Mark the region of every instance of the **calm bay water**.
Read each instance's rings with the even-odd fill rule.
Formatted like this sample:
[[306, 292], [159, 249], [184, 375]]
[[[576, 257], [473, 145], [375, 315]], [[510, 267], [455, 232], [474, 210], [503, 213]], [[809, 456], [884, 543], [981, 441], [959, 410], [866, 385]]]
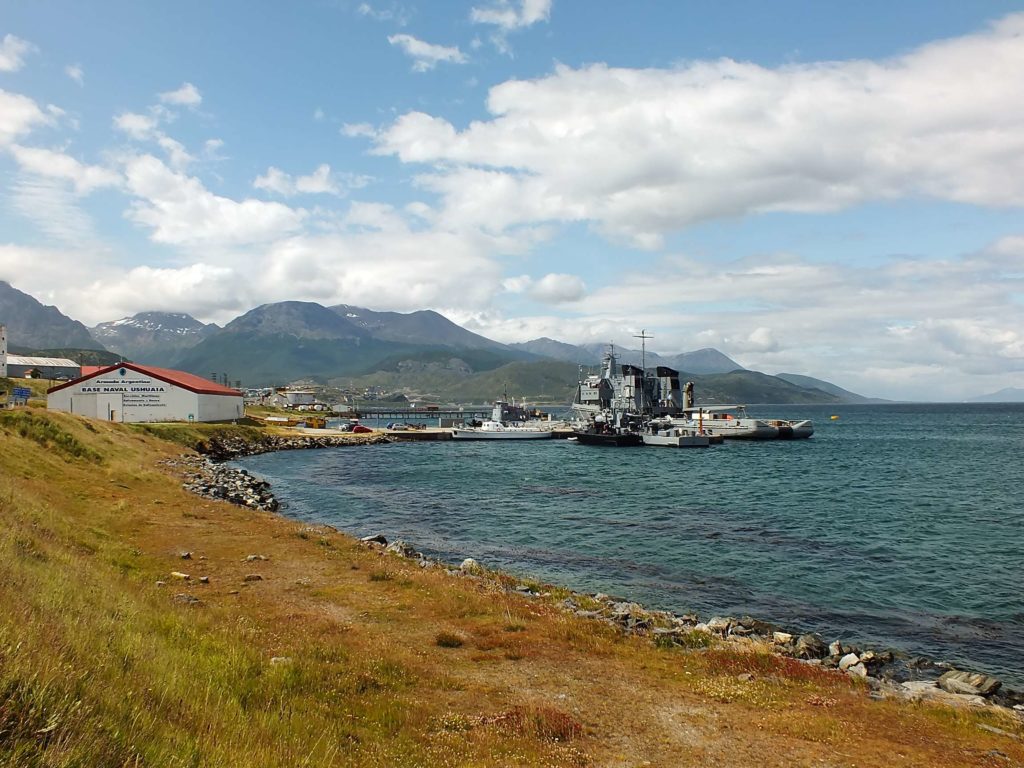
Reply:
[[409, 541], [424, 552], [453, 561], [471, 556], [488, 566], [590, 592], [602, 591], [678, 612], [756, 616], [789, 627], [946, 660], [995, 674], [1016, 687], [1024, 686], [1024, 405], [888, 405], [884, 406], [804, 406], [751, 408], [752, 415], [814, 418], [817, 433], [808, 441], [750, 443], [735, 441], [703, 450], [593, 448], [559, 440], [524, 443], [426, 442], [268, 454], [245, 459], [241, 465], [271, 481], [287, 515], [334, 526], [357, 535], [380, 533]]

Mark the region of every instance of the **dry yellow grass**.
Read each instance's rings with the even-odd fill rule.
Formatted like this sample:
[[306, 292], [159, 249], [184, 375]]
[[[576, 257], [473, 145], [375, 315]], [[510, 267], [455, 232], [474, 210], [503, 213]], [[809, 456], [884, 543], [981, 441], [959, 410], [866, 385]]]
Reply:
[[24, 410], [0, 415], [0, 765], [39, 766], [514, 766], [992, 766], [1024, 763], [1024, 747], [1013, 738], [981, 730], [979, 722], [1020, 733], [1015, 723], [994, 716], [868, 698], [864, 687], [786, 659], [728, 649], [657, 649], [644, 639], [624, 638], [607, 627], [562, 613], [548, 602], [506, 593], [498, 580], [459, 579], [365, 547], [340, 533], [190, 496], [162, 463], [182, 448], [131, 428]]

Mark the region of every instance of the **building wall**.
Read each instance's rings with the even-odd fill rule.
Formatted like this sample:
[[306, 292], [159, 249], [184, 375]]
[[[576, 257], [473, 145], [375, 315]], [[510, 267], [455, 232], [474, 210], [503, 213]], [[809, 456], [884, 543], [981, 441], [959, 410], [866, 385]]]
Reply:
[[220, 395], [200, 394], [196, 396], [198, 400], [197, 410], [199, 415], [196, 420], [205, 421], [227, 421], [242, 418], [244, 414], [243, 398]]
[[[129, 369], [116, 369], [110, 373], [83, 381], [48, 394], [48, 409], [74, 413], [91, 418], [121, 422], [185, 421], [219, 421], [240, 418], [243, 414], [243, 400], [242, 396], [200, 394]], [[119, 370], [126, 370], [125, 376], [120, 375]]]
[[81, 369], [77, 366], [72, 367], [66, 366], [25, 365], [10, 363], [6, 366], [8, 371], [5, 375], [15, 378], [23, 378], [27, 376], [30, 371], [37, 370], [41, 372], [41, 378], [46, 379], [64, 379], [69, 380], [78, 377]]

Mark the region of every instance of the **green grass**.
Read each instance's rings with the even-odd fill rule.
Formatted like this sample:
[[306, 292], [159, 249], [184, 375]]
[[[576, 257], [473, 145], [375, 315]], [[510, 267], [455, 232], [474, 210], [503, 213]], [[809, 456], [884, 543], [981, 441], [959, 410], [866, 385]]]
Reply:
[[187, 448], [194, 448], [213, 438], [234, 437], [255, 441], [265, 434], [265, 430], [255, 424], [258, 423], [248, 419], [242, 419], [233, 424], [175, 423], [134, 424], [126, 426], [131, 430], [165, 440]]
[[101, 455], [95, 450], [88, 447], [70, 432], [54, 422], [45, 414], [22, 409], [0, 411], [0, 431], [30, 439], [42, 447], [56, 452], [67, 459], [80, 459], [97, 463], [101, 461]]

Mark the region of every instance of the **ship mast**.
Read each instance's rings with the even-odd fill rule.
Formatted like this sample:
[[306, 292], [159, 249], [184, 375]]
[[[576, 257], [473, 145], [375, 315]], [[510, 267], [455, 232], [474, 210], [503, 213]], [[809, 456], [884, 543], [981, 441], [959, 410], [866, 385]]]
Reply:
[[647, 408], [646, 377], [646, 340], [654, 338], [652, 335], [647, 335], [645, 329], [642, 329], [640, 335], [635, 335], [632, 337], [641, 339], [642, 343], [642, 355], [641, 394], [641, 411], [646, 412]]

